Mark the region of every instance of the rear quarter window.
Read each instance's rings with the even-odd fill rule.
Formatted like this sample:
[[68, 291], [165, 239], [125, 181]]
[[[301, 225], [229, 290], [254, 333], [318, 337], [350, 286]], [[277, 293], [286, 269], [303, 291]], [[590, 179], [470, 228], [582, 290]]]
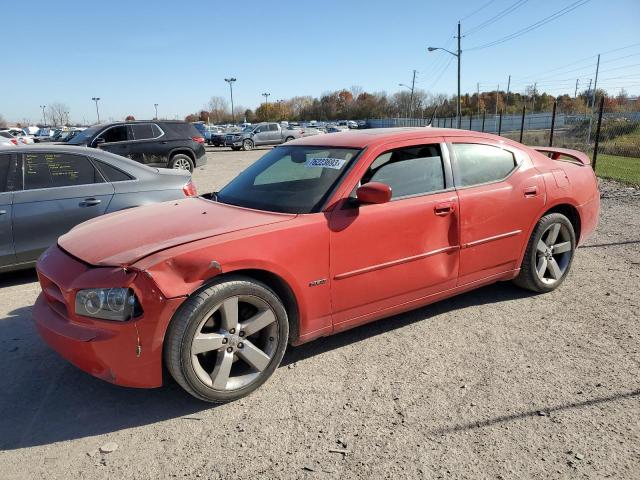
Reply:
[[133, 179], [133, 177], [118, 169], [110, 165], [100, 161], [94, 160], [105, 177], [109, 182], [114, 182], [125, 181]]

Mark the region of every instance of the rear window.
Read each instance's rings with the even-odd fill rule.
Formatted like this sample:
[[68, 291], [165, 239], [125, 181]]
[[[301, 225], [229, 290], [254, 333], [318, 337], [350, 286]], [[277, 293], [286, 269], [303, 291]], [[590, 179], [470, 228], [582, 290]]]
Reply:
[[24, 154], [24, 190], [50, 188], [101, 183], [105, 181], [87, 157], [72, 154], [38, 153]]
[[134, 140], [139, 140], [152, 139], [158, 136], [154, 131], [154, 125], [150, 124], [132, 124], [131, 127]]
[[194, 125], [189, 123], [183, 122], [171, 122], [169, 123], [160, 123], [159, 126], [166, 132], [170, 133], [173, 138], [182, 139], [190, 139], [196, 136], [202, 136], [202, 134], [198, 131]]

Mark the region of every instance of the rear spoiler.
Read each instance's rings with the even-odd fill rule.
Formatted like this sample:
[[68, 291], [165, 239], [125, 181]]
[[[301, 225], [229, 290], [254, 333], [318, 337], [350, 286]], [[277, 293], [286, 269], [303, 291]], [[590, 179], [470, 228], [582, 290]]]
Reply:
[[582, 152], [575, 150], [562, 148], [548, 147], [531, 147], [536, 151], [543, 154], [548, 154], [549, 157], [554, 160], [559, 160], [561, 156], [568, 157], [568, 161], [579, 164], [585, 166], [591, 164], [591, 160], [587, 155]]

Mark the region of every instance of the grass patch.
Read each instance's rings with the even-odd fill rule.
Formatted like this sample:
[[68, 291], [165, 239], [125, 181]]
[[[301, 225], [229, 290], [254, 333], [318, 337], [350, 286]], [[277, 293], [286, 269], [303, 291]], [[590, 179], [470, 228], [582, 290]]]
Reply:
[[596, 173], [599, 177], [611, 179], [638, 186], [640, 186], [640, 158], [634, 157], [626, 157], [599, 153], [597, 157], [596, 166]]

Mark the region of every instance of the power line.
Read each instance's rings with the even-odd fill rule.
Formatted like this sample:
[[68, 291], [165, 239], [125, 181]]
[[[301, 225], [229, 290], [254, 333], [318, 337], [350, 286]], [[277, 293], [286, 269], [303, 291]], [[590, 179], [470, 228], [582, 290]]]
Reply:
[[544, 18], [526, 27], [511, 34], [488, 43], [476, 46], [477, 47], [468, 48], [467, 51], [479, 50], [500, 44], [519, 37], [544, 25], [571, 12], [572, 11], [589, 2], [591, 0], [577, 0], [571, 4]]
[[460, 21], [465, 20], [473, 16], [491, 4], [496, 0], [489, 0], [489, 1], [471, 13], [461, 18]]
[[429, 91], [433, 89], [433, 88], [438, 82], [442, 76], [447, 70], [455, 57], [451, 56], [446, 64], [442, 70], [436, 78], [430, 85], [428, 89]]
[[515, 10], [526, 3], [529, 0], [517, 0], [515, 3], [505, 9], [489, 19], [476, 26], [469, 29], [465, 32], [465, 35], [469, 35], [478, 31], [494, 23]]

